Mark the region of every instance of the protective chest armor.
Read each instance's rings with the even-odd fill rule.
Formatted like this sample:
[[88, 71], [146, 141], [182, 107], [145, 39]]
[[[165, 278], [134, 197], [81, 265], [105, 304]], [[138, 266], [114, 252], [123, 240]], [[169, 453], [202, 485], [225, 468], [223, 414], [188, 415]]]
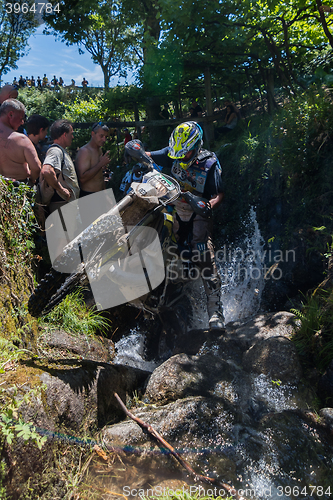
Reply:
[[202, 150], [199, 154], [197, 160], [186, 170], [180, 167], [178, 160], [174, 162], [171, 171], [172, 175], [177, 179], [183, 191], [189, 191], [195, 194], [202, 195], [204, 192], [208, 173], [211, 168], [217, 161], [215, 154], [206, 150]]

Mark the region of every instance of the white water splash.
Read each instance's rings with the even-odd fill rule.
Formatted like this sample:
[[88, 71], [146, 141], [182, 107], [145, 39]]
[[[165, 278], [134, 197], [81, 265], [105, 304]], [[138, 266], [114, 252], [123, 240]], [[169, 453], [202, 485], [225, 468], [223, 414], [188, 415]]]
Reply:
[[151, 361], [146, 361], [144, 358], [144, 350], [145, 332], [141, 332], [135, 328], [130, 330], [130, 333], [126, 336], [122, 338], [117, 342], [115, 344], [117, 354], [113, 361], [115, 365], [116, 364], [120, 364], [142, 369], [142, 370], [153, 371], [158, 365], [158, 363]]
[[258, 312], [265, 282], [264, 269], [264, 254], [263, 250], [264, 244], [256, 218], [256, 213], [252, 207], [249, 214], [249, 220], [246, 225], [247, 235], [238, 245], [232, 246], [225, 245], [223, 249], [219, 249], [216, 253], [218, 269], [220, 273], [222, 282], [222, 295], [221, 297], [226, 323], [247, 318]]

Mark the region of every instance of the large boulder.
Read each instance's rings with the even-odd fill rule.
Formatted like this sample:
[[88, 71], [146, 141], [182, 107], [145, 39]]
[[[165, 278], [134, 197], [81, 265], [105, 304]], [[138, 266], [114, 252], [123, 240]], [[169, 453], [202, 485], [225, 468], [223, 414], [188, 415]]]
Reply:
[[105, 338], [86, 337], [85, 335], [71, 334], [61, 330], [52, 330], [50, 331], [46, 331], [39, 339], [40, 344], [45, 343], [47, 346], [51, 357], [53, 352], [58, 355], [62, 353], [64, 357], [67, 354], [72, 353], [80, 357], [80, 358], [99, 362], [109, 362], [114, 355], [114, 347], [113, 342]]
[[21, 406], [24, 419], [32, 422], [39, 427], [50, 432], [61, 431], [78, 433], [82, 432], [93, 431], [109, 422], [115, 422], [123, 419], [123, 414], [113, 395], [116, 391], [124, 401], [131, 397], [133, 392], [143, 387], [149, 372], [127, 366], [115, 365], [90, 361], [60, 360], [48, 366], [39, 366], [39, 373], [40, 385], [44, 384], [42, 391], [42, 396]]
[[177, 354], [170, 358], [157, 368], [154, 371], [150, 377], [146, 388], [145, 395], [150, 402], [165, 403], [189, 396], [206, 396], [214, 394], [216, 384], [222, 381], [231, 383], [234, 378], [233, 374], [234, 370], [228, 362], [212, 354], [206, 354], [199, 356], [190, 356], [186, 354]]
[[287, 383], [296, 384], [299, 382], [302, 375], [302, 371], [298, 355], [294, 344], [289, 340], [282, 336], [278, 336], [262, 340], [251, 346], [249, 350], [244, 353], [243, 358], [243, 366], [248, 372], [268, 375], [274, 380], [280, 380]]
[[333, 359], [323, 375], [320, 379], [318, 383], [318, 393], [321, 399], [324, 401], [326, 405], [330, 405], [333, 406]]
[[293, 332], [295, 315], [285, 311], [278, 311], [280, 312], [259, 314], [249, 321], [241, 323], [242, 322], [237, 322], [230, 324], [230, 327], [233, 338], [237, 339], [237, 343], [243, 349], [247, 349], [258, 342], [258, 341], [274, 337], [284, 337], [289, 338]]
[[[170, 444], [188, 460], [194, 468], [198, 466], [197, 472], [202, 472], [202, 464], [209, 458], [210, 465], [216, 470], [217, 474], [231, 481], [235, 480], [235, 466], [229, 458], [226, 450], [232, 443], [232, 438], [229, 434], [232, 427], [233, 417], [223, 403], [212, 398], [190, 397], [156, 408], [149, 406], [143, 409], [134, 409], [134, 414], [146, 423], [152, 426]], [[105, 446], [111, 450], [120, 448], [135, 456], [137, 467], [148, 467], [157, 471], [165, 469], [173, 472], [175, 478], [182, 469], [175, 459], [168, 454], [161, 452], [157, 441], [132, 420], [127, 420], [118, 424], [105, 427], [101, 436]], [[157, 472], [155, 476], [157, 478], [162, 474]]]

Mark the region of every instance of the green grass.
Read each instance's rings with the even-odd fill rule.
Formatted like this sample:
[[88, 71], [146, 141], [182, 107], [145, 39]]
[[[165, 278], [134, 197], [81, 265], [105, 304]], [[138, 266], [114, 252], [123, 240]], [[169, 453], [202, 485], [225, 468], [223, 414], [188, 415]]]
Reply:
[[68, 295], [68, 296], [47, 315], [42, 319], [42, 323], [46, 326], [64, 330], [67, 332], [75, 334], [82, 334], [86, 336], [92, 336], [97, 333], [103, 333], [110, 327], [110, 321], [103, 317], [100, 313], [93, 309], [88, 308], [84, 301], [82, 288]]

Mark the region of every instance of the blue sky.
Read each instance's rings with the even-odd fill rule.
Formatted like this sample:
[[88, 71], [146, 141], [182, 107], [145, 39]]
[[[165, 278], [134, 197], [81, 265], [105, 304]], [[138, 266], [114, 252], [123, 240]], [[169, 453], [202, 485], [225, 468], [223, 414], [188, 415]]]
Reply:
[[[91, 86], [103, 87], [103, 75], [100, 67], [92, 62], [90, 55], [86, 52], [82, 55], [80, 55], [76, 46], [67, 47], [66, 44], [56, 40], [53, 35], [43, 35], [44, 26], [40, 25], [37, 29], [34, 35], [29, 38], [29, 53], [17, 61], [18, 69], [12, 70], [3, 76], [3, 80], [2, 85], [7, 82], [11, 83], [16, 75], [17, 80], [21, 75], [24, 77], [33, 75], [36, 80], [39, 75], [42, 78], [45, 72], [50, 81], [55, 74], [57, 78], [62, 77], [66, 85], [70, 85], [72, 77], [75, 81], [77, 85], [81, 85], [84, 76]], [[122, 78], [113, 77], [110, 82], [110, 87], [120, 84], [126, 84], [126, 80]]]

